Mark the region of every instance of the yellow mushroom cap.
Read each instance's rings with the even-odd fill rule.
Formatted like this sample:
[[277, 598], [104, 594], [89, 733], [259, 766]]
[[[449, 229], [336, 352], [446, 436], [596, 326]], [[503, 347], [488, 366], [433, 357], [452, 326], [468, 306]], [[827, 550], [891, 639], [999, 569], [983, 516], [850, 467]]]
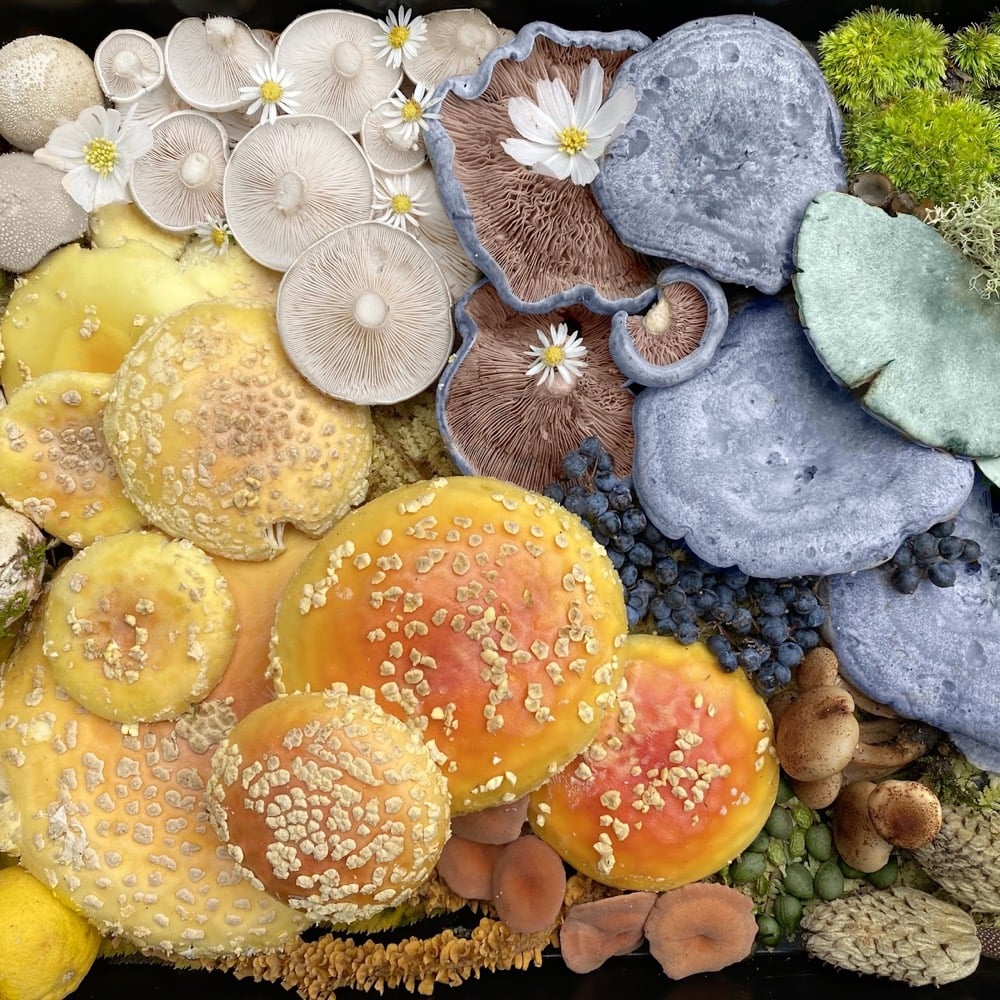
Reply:
[[699, 880], [719, 870], [749, 845], [766, 821], [777, 795], [779, 769], [773, 746], [773, 726], [767, 707], [742, 671], [726, 673], [708, 648], [701, 643], [685, 646], [669, 637], [631, 634], [622, 651], [625, 690], [620, 694], [618, 711], [607, 714], [597, 738], [573, 763], [531, 796], [528, 816], [534, 831], [580, 872], [616, 888], [662, 891]]
[[30, 517], [39, 527], [77, 549], [103, 536], [140, 528], [146, 520], [123, 493], [103, 433], [104, 401], [112, 380], [108, 373], [59, 370], [42, 375], [12, 392], [0, 416], [0, 493], [12, 508]]
[[263, 705], [238, 722], [215, 754], [208, 792], [210, 818], [231, 855], [254, 882], [312, 919], [348, 923], [369, 919], [383, 910], [404, 903], [430, 875], [448, 837], [449, 803], [447, 785], [429, 747], [403, 722], [383, 711], [372, 698], [349, 694], [342, 686], [324, 692], [293, 694]]
[[217, 300], [195, 303], [164, 318], [143, 335], [119, 366], [105, 411], [105, 435], [127, 495], [153, 524], [172, 535], [189, 538], [208, 552], [236, 559], [265, 560], [281, 550], [281, 528], [288, 522], [310, 535], [320, 535], [365, 495], [372, 448], [371, 418], [367, 408], [331, 399], [308, 385], [287, 361], [278, 338], [273, 307], [247, 300]]
[[207, 554], [188, 541], [171, 539], [155, 531], [117, 534], [90, 544], [61, 566], [53, 578], [44, 610], [44, 652], [50, 658], [54, 679], [78, 702], [100, 717], [123, 723], [175, 718], [203, 699], [222, 677], [234, 646], [237, 616], [224, 577]]
[[279, 603], [272, 642], [271, 667], [278, 692], [317, 691], [342, 681], [355, 693], [370, 688], [385, 709], [410, 722], [442, 752], [455, 815], [514, 800], [540, 784], [589, 743], [614, 700], [620, 674], [619, 651], [627, 627], [622, 588], [613, 565], [579, 518], [542, 495], [487, 477], [454, 477], [418, 482], [387, 493], [346, 516], [316, 546], [291, 579]]

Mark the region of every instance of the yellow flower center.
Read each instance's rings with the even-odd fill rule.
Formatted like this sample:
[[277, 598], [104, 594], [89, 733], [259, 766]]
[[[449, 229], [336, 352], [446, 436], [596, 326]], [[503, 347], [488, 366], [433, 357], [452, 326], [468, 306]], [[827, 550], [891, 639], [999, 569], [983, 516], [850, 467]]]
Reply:
[[398, 25], [391, 28], [387, 34], [387, 39], [389, 46], [393, 49], [401, 49], [409, 39], [410, 35], [410, 30], [408, 26], [402, 25]]
[[85, 144], [82, 151], [84, 162], [95, 172], [105, 176], [111, 172], [116, 165], [118, 157], [116, 142], [110, 139], [99, 137], [91, 140]]
[[394, 212], [399, 215], [406, 215], [413, 207], [411, 198], [406, 194], [401, 192], [393, 195], [390, 201], [391, 206]]
[[216, 248], [221, 248], [228, 244], [228, 234], [226, 230], [220, 227], [213, 227], [210, 234], [210, 239]]
[[269, 79], [264, 81], [260, 86], [260, 95], [262, 100], [269, 104], [273, 104], [279, 101], [283, 94], [283, 88], [278, 82]]
[[412, 123], [419, 120], [423, 114], [423, 109], [420, 103], [410, 97], [402, 106], [400, 114], [403, 121]]
[[541, 360], [548, 366], [554, 368], [561, 364], [565, 360], [566, 354], [565, 350], [561, 345], [551, 344], [541, 353]]
[[571, 156], [581, 152], [587, 145], [587, 131], [574, 125], [569, 125], [559, 130], [556, 134], [556, 138], [559, 143], [559, 150]]

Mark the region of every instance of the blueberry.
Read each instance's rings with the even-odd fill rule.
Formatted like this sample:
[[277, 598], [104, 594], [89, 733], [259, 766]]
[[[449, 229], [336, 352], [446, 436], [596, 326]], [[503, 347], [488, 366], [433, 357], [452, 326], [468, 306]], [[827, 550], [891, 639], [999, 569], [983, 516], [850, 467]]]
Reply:
[[568, 493], [563, 502], [563, 506], [572, 513], [584, 519], [587, 514], [587, 497]]
[[720, 634], [713, 634], [707, 638], [706, 643], [708, 647], [717, 658], [723, 654], [732, 651], [732, 647], [730, 641], [724, 636]]
[[693, 594], [702, 589], [703, 581], [702, 573], [697, 570], [690, 569], [684, 569], [679, 573], [677, 583], [683, 589], [685, 593]]
[[776, 685], [781, 686], [788, 684], [791, 680], [791, 668], [787, 665], [779, 662], [774, 666], [772, 676]]
[[610, 536], [609, 543], [611, 547], [623, 553], [628, 553], [635, 544], [635, 540], [633, 536], [621, 531]]
[[892, 586], [899, 592], [905, 594], [914, 594], [918, 588], [922, 578], [921, 572], [915, 567], [906, 567], [894, 570], [890, 578]]
[[626, 487], [622, 489], [617, 488], [609, 492], [609, 505], [612, 510], [622, 512], [633, 506], [634, 501], [630, 489]]
[[618, 479], [613, 473], [606, 471], [596, 472], [593, 479], [595, 488], [603, 492], [609, 493], [613, 493], [618, 483]]
[[676, 623], [689, 622], [693, 623], [697, 616], [695, 609], [688, 604], [678, 608], [672, 609], [672, 617]]
[[607, 496], [599, 492], [591, 492], [586, 499], [586, 506], [587, 516], [591, 518], [597, 518], [608, 510], [608, 503]]
[[807, 651], [818, 646], [820, 641], [818, 633], [812, 629], [801, 628], [796, 630], [793, 634], [792, 638], [803, 650]]
[[746, 607], [737, 607], [732, 619], [728, 622], [728, 627], [730, 631], [737, 635], [748, 635], [754, 626], [754, 619], [752, 613]]
[[625, 554], [619, 551], [612, 549], [608, 549], [607, 552], [608, 557], [612, 564], [617, 569], [621, 569], [625, 562]]
[[647, 520], [646, 516], [640, 508], [632, 507], [622, 513], [622, 525], [624, 530], [633, 535], [639, 535], [645, 528], [647, 524]]
[[550, 483], [543, 488], [542, 494], [551, 499], [557, 503], [562, 503], [566, 495], [565, 491], [561, 485], [557, 483]]
[[717, 595], [719, 603], [724, 604], [731, 604], [735, 598], [735, 594], [734, 589], [724, 583], [718, 582], [713, 588]]
[[596, 436], [587, 436], [581, 443], [578, 449], [579, 454], [590, 460], [594, 460], [600, 457], [603, 450], [599, 440]]
[[808, 628], [817, 628], [823, 625], [826, 620], [826, 611], [821, 605], [817, 604], [804, 618], [802, 624]]
[[785, 641], [788, 635], [788, 626], [784, 619], [780, 617], [767, 617], [758, 619], [758, 626], [761, 637], [769, 644], [773, 646], [777, 646]]
[[684, 590], [678, 586], [672, 586], [664, 593], [664, 600], [667, 606], [673, 610], [678, 610], [684, 608], [688, 602], [688, 597]]
[[657, 622], [670, 617], [671, 611], [662, 594], [658, 594], [650, 600], [650, 613]]
[[613, 458], [607, 453], [603, 452], [597, 456], [595, 465], [596, 471], [603, 473], [607, 472], [609, 473], [614, 471]]
[[890, 563], [893, 567], [904, 568], [913, 565], [916, 561], [913, 551], [909, 545], [903, 543], [891, 558]]
[[630, 560], [636, 565], [642, 567], [647, 567], [651, 565], [653, 561], [653, 554], [649, 546], [640, 541], [636, 541], [629, 553]]
[[618, 533], [621, 531], [621, 522], [618, 514], [611, 510], [607, 510], [596, 519], [596, 528], [609, 537]]
[[974, 562], [980, 559], [981, 553], [981, 548], [978, 542], [972, 539], [965, 539], [962, 552], [960, 557], [963, 562]]
[[675, 583], [678, 577], [678, 567], [676, 561], [670, 557], [662, 557], [655, 562], [653, 566], [653, 573], [657, 581], [661, 584], [666, 586]]
[[673, 636], [676, 631], [676, 626], [671, 618], [657, 618], [655, 620], [657, 635]]
[[810, 590], [806, 590], [802, 592], [792, 601], [790, 606], [792, 610], [800, 614], [806, 615], [817, 606], [818, 602], [814, 593]]
[[947, 588], [955, 585], [957, 575], [954, 567], [951, 563], [944, 561], [931, 563], [927, 568], [927, 578], [931, 583], [940, 588]]
[[626, 563], [621, 569], [619, 574], [623, 586], [627, 589], [633, 587], [636, 583], [639, 577], [639, 568], [635, 565], [631, 563]]
[[754, 647], [746, 647], [739, 652], [738, 659], [741, 666], [748, 672], [753, 672], [759, 669], [763, 662], [763, 658], [759, 650]]
[[777, 594], [768, 594], [766, 593], [759, 598], [759, 605], [760, 611], [763, 615], [772, 616], [780, 616], [785, 613], [787, 606], [784, 600], [780, 598]]
[[634, 608], [630, 603], [626, 607], [627, 624], [630, 629], [635, 627], [641, 619], [642, 617], [638, 609]]
[[957, 560], [961, 555], [964, 549], [965, 544], [965, 540], [953, 535], [949, 535], [939, 539], [938, 544], [938, 552], [941, 557], [948, 561]]
[[912, 543], [913, 553], [918, 562], [928, 561], [936, 557], [938, 553], [937, 545], [939, 540], [929, 532], [923, 532], [913, 536]]
[[775, 581], [769, 579], [759, 578], [750, 578], [747, 585], [750, 595], [759, 599], [775, 592]]
[[699, 630], [697, 626], [694, 622], [682, 622], [678, 624], [676, 631], [676, 637], [678, 641], [685, 645], [690, 645], [697, 641], [699, 637]]
[[586, 457], [578, 452], [570, 452], [562, 459], [562, 471], [564, 476], [569, 479], [578, 479], [586, 474], [588, 467], [588, 462]]
[[692, 605], [699, 611], [706, 612], [710, 610], [717, 602], [717, 596], [714, 591], [703, 589], [692, 595], [691, 600]]
[[726, 602], [718, 601], [713, 607], [709, 609], [709, 613], [711, 620], [724, 624], [731, 622], [736, 615], [737, 609], [731, 602]]
[[729, 567], [720, 571], [727, 585], [736, 588], [746, 587], [750, 579], [749, 575], [735, 567]]
[[722, 670], [730, 673], [736, 670], [739, 666], [738, 656], [734, 650], [728, 650], [718, 655], [717, 659]]
[[933, 535], [939, 538], [943, 538], [952, 535], [956, 526], [955, 520], [951, 519], [932, 526], [928, 531]]
[[784, 667], [789, 668], [793, 668], [801, 662], [804, 656], [802, 648], [795, 642], [788, 641], [780, 644], [777, 649], [776, 657], [779, 664]]

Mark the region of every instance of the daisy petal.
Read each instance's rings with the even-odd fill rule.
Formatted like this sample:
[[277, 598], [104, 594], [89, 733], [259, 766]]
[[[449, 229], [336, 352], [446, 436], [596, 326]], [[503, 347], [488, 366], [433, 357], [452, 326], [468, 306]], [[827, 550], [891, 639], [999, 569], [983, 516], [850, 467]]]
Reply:
[[87, 167], [82, 168], [78, 167], [68, 172], [62, 179], [62, 187], [78, 205], [88, 212], [94, 211], [97, 206], [97, 175]]
[[569, 175], [573, 183], [580, 185], [589, 184], [598, 174], [599, 168], [596, 162], [589, 157], [578, 154], [570, 158]]
[[526, 98], [522, 97], [513, 97], [508, 100], [507, 109], [511, 122], [520, 134], [526, 139], [549, 144], [553, 143], [558, 127], [553, 119], [541, 108]]
[[574, 109], [577, 123], [583, 128], [590, 129], [592, 120], [600, 108], [603, 94], [604, 74], [603, 69], [597, 59], [591, 59], [581, 76], [579, 86], [574, 104]]
[[604, 137], [609, 141], [621, 134], [627, 123], [634, 114], [637, 106], [636, 92], [632, 86], [625, 86], [610, 95], [608, 99], [595, 114], [588, 127], [588, 134], [591, 138]]
[[504, 151], [515, 160], [525, 166], [532, 167], [547, 155], [551, 147], [543, 147], [536, 143], [522, 139], [511, 138], [501, 141], [501, 145]]
[[558, 128], [568, 124], [575, 123], [573, 104], [568, 91], [560, 78], [553, 81], [547, 80], [539, 80], [536, 84], [536, 96], [539, 106], [557, 126]]

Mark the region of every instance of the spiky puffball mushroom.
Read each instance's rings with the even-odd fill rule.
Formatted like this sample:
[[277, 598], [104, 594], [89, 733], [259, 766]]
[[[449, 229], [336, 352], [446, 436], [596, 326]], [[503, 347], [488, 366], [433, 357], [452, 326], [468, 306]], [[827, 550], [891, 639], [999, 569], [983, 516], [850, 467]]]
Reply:
[[26, 381], [57, 370], [113, 373], [131, 346], [154, 319], [206, 297], [199, 284], [182, 274], [177, 262], [147, 243], [132, 239], [120, 246], [109, 248], [85, 248], [74, 242], [47, 255], [13, 290], [6, 311], [0, 318], [0, 337], [5, 349], [0, 375], [4, 392], [9, 395]]
[[365, 496], [372, 446], [371, 420], [367, 408], [331, 399], [316, 391], [296, 373], [282, 351], [271, 306], [246, 300], [210, 300], [174, 312], [149, 329], [129, 351], [116, 372], [105, 410], [105, 436], [126, 494], [151, 523], [167, 533], [188, 538], [211, 553], [238, 559], [265, 560], [281, 550], [281, 526], [289, 522], [312, 536], [320, 535]]
[[388, 98], [400, 84], [403, 74], [401, 68], [392, 68], [379, 58], [374, 43], [384, 35], [377, 20], [365, 14], [341, 10], [325, 9], [302, 14], [287, 25], [280, 34], [275, 51], [276, 61], [293, 75], [299, 90], [299, 111], [304, 114], [316, 114], [330, 117], [350, 133], [358, 133], [364, 115], [377, 103]]
[[51, 887], [60, 899], [88, 917], [106, 935], [171, 956], [199, 957], [273, 950], [305, 929], [306, 919], [245, 880], [221, 847], [205, 811], [204, 793], [210, 770], [210, 754], [194, 750], [170, 721], [124, 727], [89, 713], [57, 686], [42, 649], [42, 614], [35, 616], [33, 628], [6, 665], [2, 681], [4, 717], [0, 725], [0, 767], [20, 816], [20, 863]]
[[[615, 471], [624, 476], [630, 472], [635, 442], [631, 419], [633, 399], [607, 349], [610, 320], [579, 305], [540, 315], [527, 315], [502, 302], [495, 288], [484, 280], [476, 285], [456, 306], [456, 320], [463, 344], [449, 362], [439, 383], [437, 412], [441, 434], [457, 467], [465, 474], [493, 475], [536, 490], [562, 477], [561, 458], [588, 436], [595, 434], [614, 459]], [[542, 383], [527, 373], [533, 359], [527, 352], [539, 344], [539, 333], [546, 334], [561, 323], [574, 330], [586, 351], [583, 372], [567, 380], [559, 375]], [[486, 383], [491, 387], [488, 396], [481, 389]]]
[[163, 53], [157, 41], [144, 31], [133, 29], [116, 29], [104, 37], [95, 50], [94, 68], [102, 90], [107, 98], [115, 103], [132, 101], [159, 86], [165, 77], [165, 65]]
[[809, 782], [827, 778], [843, 770], [851, 760], [858, 744], [860, 729], [852, 696], [841, 687], [832, 685], [818, 685], [803, 690], [782, 715], [776, 732], [776, 748], [781, 766], [790, 777]]
[[876, 872], [888, 862], [892, 852], [892, 846], [879, 832], [872, 821], [868, 806], [868, 799], [877, 786], [874, 782], [860, 780], [847, 783], [841, 790], [833, 806], [831, 825], [836, 849], [846, 863], [857, 870], [866, 873]]
[[734, 888], [718, 883], [695, 882], [662, 893], [651, 908], [644, 927], [651, 954], [658, 961], [669, 978], [678, 979], [701, 973], [718, 971], [750, 956], [758, 930], [751, 898]]
[[245, 103], [239, 92], [242, 87], [253, 86], [252, 71], [259, 63], [267, 61], [271, 53], [245, 23], [230, 17], [210, 16], [203, 19], [196, 17], [184, 18], [174, 24], [164, 43], [164, 56], [167, 78], [178, 96], [193, 108], [211, 112], [230, 111]]
[[607, 555], [579, 519], [545, 497], [493, 478], [461, 476], [404, 486], [364, 505], [338, 522], [303, 562], [281, 597], [272, 639], [271, 670], [277, 691], [321, 690], [336, 681], [374, 689], [381, 705], [410, 722], [442, 751], [455, 815], [515, 800], [556, 772], [590, 742], [613, 703], [620, 673], [619, 653], [627, 625], [620, 581]]
[[291, 695], [262, 705], [236, 724], [214, 755], [207, 796], [210, 819], [232, 858], [251, 881], [315, 921], [348, 922], [367, 920], [388, 908], [405, 902], [430, 874], [448, 837], [449, 805], [447, 784], [433, 753], [414, 730], [379, 707], [373, 696], [363, 697], [339, 689]]
[[0, 269], [16, 273], [27, 272], [47, 254], [58, 247], [79, 239], [87, 230], [88, 215], [61, 186], [64, 173], [36, 160], [25, 152], [10, 152], [0, 156]]
[[255, 126], [233, 149], [225, 174], [223, 192], [226, 217], [238, 242], [250, 256], [269, 268], [285, 271], [307, 247], [338, 228], [371, 219], [374, 185], [371, 168], [358, 142], [333, 120], [319, 115], [299, 114], [281, 116], [274, 122]]
[[615, 888], [663, 891], [715, 873], [750, 844], [768, 817], [778, 790], [778, 764], [772, 744], [772, 722], [766, 705], [743, 673], [724, 673], [711, 651], [700, 642], [687, 647], [669, 637], [629, 634], [623, 648], [624, 671], [617, 709], [606, 714], [596, 738], [578, 757], [531, 795], [528, 817], [534, 831], [579, 872]]
[[45, 566], [46, 538], [31, 519], [5, 506], [0, 506], [0, 639], [15, 635], [25, 614], [34, 604], [41, 593]]
[[72, 121], [86, 108], [103, 103], [104, 98], [90, 56], [68, 40], [46, 34], [35, 34], [17, 38], [0, 48], [0, 91], [4, 98], [0, 105], [0, 135], [16, 148], [30, 152], [45, 145], [53, 129], [63, 121]]
[[123, 532], [91, 543], [60, 566], [51, 582], [43, 620], [43, 651], [50, 661], [54, 680], [75, 700], [96, 715], [123, 724], [174, 719], [205, 698], [222, 677], [234, 645], [237, 617], [224, 576], [209, 556], [186, 539], [173, 539], [154, 531]]
[[403, 230], [380, 222], [361, 222], [334, 231], [316, 241], [297, 257], [283, 276], [277, 298], [277, 319], [282, 343], [291, 362], [306, 380], [329, 396], [359, 404], [392, 404], [418, 394], [434, 382], [448, 359], [454, 342], [448, 286], [430, 251]]
[[644, 925], [651, 909], [658, 897], [656, 893], [635, 891], [569, 906], [560, 928], [559, 946], [562, 959], [571, 971], [582, 974], [595, 970], [612, 957], [631, 953], [641, 945], [644, 939]]
[[498, 916], [513, 930], [520, 933], [540, 932], [553, 925], [561, 909], [566, 890], [567, 877], [562, 859], [549, 845], [532, 834], [528, 833], [503, 846], [494, 865], [492, 875], [492, 901]]
[[469, 75], [477, 69], [486, 54], [508, 39], [510, 34], [497, 27], [485, 13], [475, 7], [431, 12], [423, 17], [427, 35], [412, 54], [403, 53], [402, 65], [407, 77], [412, 81], [433, 89], [446, 78]]
[[801, 923], [804, 946], [809, 954], [841, 969], [884, 977], [913, 986], [943, 985], [969, 977], [978, 967], [981, 950], [973, 918], [958, 906], [911, 887], [895, 886], [887, 890], [857, 893], [809, 906]]
[[226, 131], [214, 117], [199, 111], [179, 111], [166, 116], [152, 127], [153, 147], [133, 164], [129, 188], [133, 200], [142, 212], [159, 227], [174, 232], [189, 232], [206, 219], [223, 214], [223, 180], [228, 160], [229, 141]]
[[868, 798], [869, 815], [876, 830], [890, 843], [898, 847], [912, 851], [925, 846], [932, 841], [940, 829], [942, 822], [942, 808], [939, 800], [931, 788], [917, 781], [897, 779], [888, 779], [878, 783]]
[[47, 373], [11, 393], [6, 406], [0, 410], [0, 493], [11, 508], [25, 515], [47, 533], [78, 549], [100, 537], [139, 528], [146, 520], [124, 495], [103, 434], [104, 400], [113, 380], [110, 374], [61, 370]]

